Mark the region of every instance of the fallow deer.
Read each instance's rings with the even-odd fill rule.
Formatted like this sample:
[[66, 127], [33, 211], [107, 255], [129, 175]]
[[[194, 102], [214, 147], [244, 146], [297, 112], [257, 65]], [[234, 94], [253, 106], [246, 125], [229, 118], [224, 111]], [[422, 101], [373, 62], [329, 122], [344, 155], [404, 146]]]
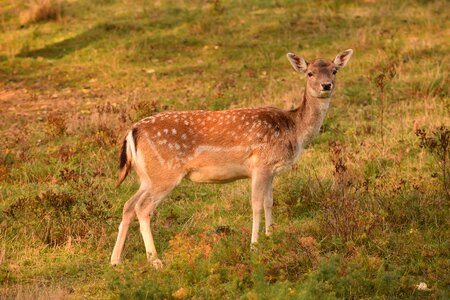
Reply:
[[181, 111], [165, 112], [145, 118], [134, 125], [124, 139], [121, 151], [118, 185], [123, 181], [133, 166], [140, 180], [140, 188], [125, 204], [117, 238], [111, 258], [111, 264], [115, 265], [119, 262], [129, 226], [134, 216], [138, 218], [148, 260], [157, 268], [162, 266], [162, 262], [158, 259], [150, 226], [151, 217], [157, 206], [165, 196], [185, 178], [194, 182], [213, 183], [224, 183], [244, 178], [251, 178], [252, 184], [251, 198], [253, 217], [251, 244], [257, 243], [262, 209], [265, 214], [265, 234], [270, 235], [272, 222], [272, 181], [276, 174], [294, 164], [303, 150], [319, 131], [328, 108], [335, 85], [335, 76], [337, 71], [345, 66], [353, 53], [351, 48], [336, 56], [334, 60], [317, 59], [309, 63], [304, 59], [292, 53], [288, 53], [287, 57], [295, 71], [306, 74], [307, 81], [303, 99], [297, 109], [288, 111], [273, 107], [236, 109], [220, 111]]

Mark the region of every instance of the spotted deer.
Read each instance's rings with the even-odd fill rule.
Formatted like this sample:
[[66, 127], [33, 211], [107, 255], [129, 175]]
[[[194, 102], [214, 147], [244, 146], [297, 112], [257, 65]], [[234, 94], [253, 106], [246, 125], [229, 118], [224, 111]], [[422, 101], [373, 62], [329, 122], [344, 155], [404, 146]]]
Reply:
[[158, 258], [151, 230], [151, 216], [164, 197], [185, 178], [194, 182], [211, 183], [224, 183], [245, 178], [251, 178], [251, 201], [253, 216], [251, 245], [257, 242], [261, 216], [263, 209], [265, 214], [265, 232], [268, 236], [271, 232], [273, 199], [272, 194], [272, 183], [275, 175], [294, 164], [304, 149], [318, 133], [330, 104], [330, 100], [334, 90], [336, 73], [347, 64], [353, 52], [350, 48], [336, 56], [334, 60], [317, 59], [309, 63], [303, 58], [288, 52], [287, 57], [295, 71], [306, 74], [307, 81], [303, 98], [298, 108], [288, 111], [273, 107], [236, 109], [220, 111], [179, 111], [165, 112], [145, 118], [134, 125], [124, 139], [121, 151], [118, 185], [122, 183], [133, 166], [140, 180], [140, 189], [125, 203], [117, 238], [111, 258], [111, 264], [115, 265], [119, 263], [130, 223], [136, 214], [138, 218], [148, 260], [157, 268], [162, 267], [162, 262]]

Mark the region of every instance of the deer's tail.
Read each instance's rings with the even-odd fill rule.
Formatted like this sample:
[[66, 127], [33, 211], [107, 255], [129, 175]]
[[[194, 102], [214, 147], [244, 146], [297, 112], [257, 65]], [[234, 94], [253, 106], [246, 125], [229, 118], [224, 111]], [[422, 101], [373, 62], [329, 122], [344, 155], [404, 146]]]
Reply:
[[122, 146], [120, 156], [119, 165], [118, 180], [116, 186], [117, 187], [123, 182], [129, 173], [131, 169], [132, 163], [136, 158], [136, 145], [135, 141], [137, 130], [137, 128], [133, 128], [127, 135], [124, 140]]

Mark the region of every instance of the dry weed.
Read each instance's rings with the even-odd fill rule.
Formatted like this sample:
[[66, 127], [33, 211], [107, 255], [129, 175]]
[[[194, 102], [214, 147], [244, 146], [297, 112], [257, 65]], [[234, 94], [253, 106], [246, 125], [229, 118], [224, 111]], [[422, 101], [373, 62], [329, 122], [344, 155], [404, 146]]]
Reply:
[[20, 24], [26, 24], [45, 21], [51, 20], [55, 20], [57, 21], [61, 19], [62, 15], [61, 2], [58, 0], [35, 0], [30, 6], [28, 10], [21, 13], [20, 16]]
[[52, 113], [48, 115], [47, 121], [48, 129], [48, 133], [53, 136], [57, 136], [65, 134], [67, 130], [67, 125], [64, 116], [54, 113]]

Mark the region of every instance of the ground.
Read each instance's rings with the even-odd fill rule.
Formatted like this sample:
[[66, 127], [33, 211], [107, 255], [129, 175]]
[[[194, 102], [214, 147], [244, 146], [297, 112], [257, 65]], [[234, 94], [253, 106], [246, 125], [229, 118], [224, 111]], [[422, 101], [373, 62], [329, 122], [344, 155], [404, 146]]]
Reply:
[[[31, 10], [29, 1], [3, 0], [0, 9], [0, 280], [0, 298], [243, 298], [247, 299], [398, 298], [450, 298], [449, 151], [450, 104], [448, 91], [449, 9], [447, 1], [157, 1], [73, 0], [61, 1], [61, 14], [41, 21], [27, 21], [20, 17]], [[249, 182], [244, 180], [225, 185], [202, 185], [183, 182], [158, 209], [152, 221], [156, 246], [166, 267], [155, 271], [147, 261], [137, 224], [132, 225], [125, 247], [123, 264], [112, 268], [108, 262], [116, 237], [122, 206], [139, 186], [133, 173], [119, 188], [115, 188], [120, 144], [130, 125], [158, 111], [273, 106], [289, 109], [297, 105], [305, 79], [293, 71], [284, 54], [291, 51], [308, 59], [331, 58], [349, 47], [355, 51], [350, 63], [338, 74], [337, 89], [321, 132], [293, 169], [277, 177], [274, 184], [274, 235], [262, 238], [255, 250], [250, 250], [251, 214]]]

